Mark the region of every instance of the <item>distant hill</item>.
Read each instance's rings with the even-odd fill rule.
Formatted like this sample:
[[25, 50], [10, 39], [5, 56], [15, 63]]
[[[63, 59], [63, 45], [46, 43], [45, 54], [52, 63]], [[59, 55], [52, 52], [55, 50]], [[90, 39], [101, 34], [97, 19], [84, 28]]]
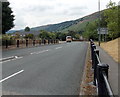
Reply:
[[[74, 32], [79, 32], [83, 31], [86, 26], [87, 23], [95, 20], [98, 19], [99, 14], [100, 13], [96, 12], [92, 14], [81, 18], [75, 20], [67, 21], [60, 23], [56, 24], [52, 24], [48, 25], [40, 26], [32, 28], [31, 27], [31, 31], [30, 32], [37, 35], [38, 34], [40, 33], [37, 33], [41, 30], [47, 30], [45, 31], [55, 32], [60, 31], [61, 32], [65, 32], [69, 30], [76, 31]], [[22, 30], [18, 31], [17, 32], [17, 33], [24, 34], [25, 34], [27, 33]]]
[[13, 33], [17, 31], [15, 30], [10, 30], [5, 33]]

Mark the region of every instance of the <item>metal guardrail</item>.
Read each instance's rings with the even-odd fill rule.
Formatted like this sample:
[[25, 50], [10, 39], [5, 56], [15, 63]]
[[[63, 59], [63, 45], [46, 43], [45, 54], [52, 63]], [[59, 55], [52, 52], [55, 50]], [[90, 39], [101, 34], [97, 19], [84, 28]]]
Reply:
[[113, 93], [108, 80], [108, 75], [109, 65], [107, 64], [101, 63], [101, 61], [99, 57], [99, 50], [96, 49], [96, 45], [94, 43], [92, 39], [90, 41], [91, 49], [91, 53], [92, 67], [94, 70], [94, 82], [93, 82], [96, 87], [97, 85], [97, 91], [98, 89], [97, 93], [98, 91], [97, 95], [98, 93], [99, 97], [104, 97], [102, 96], [109, 97], [114, 97]]
[[[27, 39], [25, 40], [16, 40], [14, 44], [12, 45], [16, 45], [17, 49], [18, 47], [19, 49], [20, 45], [26, 45], [27, 48], [29, 44], [30, 45], [36, 46], [35, 45], [37, 44], [42, 45], [40, 44], [45, 44], [43, 45], [48, 44], [58, 44], [59, 42], [59, 40], [57, 39], [52, 39], [46, 40], [48, 39], [38, 40], [31, 40], [31, 41]], [[6, 49], [7, 48], [9, 47], [7, 46], [13, 46], [8, 43], [11, 41], [5, 40], [4, 43], [3, 47], [4, 45]], [[21, 41], [23, 42], [25, 43], [21, 43]], [[30, 44], [30, 42], [31, 42], [31, 43]]]

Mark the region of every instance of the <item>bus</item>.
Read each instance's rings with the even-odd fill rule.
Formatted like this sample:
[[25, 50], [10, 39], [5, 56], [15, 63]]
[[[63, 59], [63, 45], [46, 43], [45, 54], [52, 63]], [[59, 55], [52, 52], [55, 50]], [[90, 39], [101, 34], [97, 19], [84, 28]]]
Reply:
[[72, 37], [71, 36], [67, 36], [66, 38], [66, 42], [72, 42]]

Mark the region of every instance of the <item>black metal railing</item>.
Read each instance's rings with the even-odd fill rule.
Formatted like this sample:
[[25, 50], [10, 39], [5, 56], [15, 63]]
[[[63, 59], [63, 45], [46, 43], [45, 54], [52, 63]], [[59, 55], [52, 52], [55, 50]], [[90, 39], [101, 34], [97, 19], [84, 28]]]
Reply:
[[13, 47], [11, 46], [16, 46], [17, 48], [21, 47], [25, 45], [26, 47], [30, 46], [34, 46], [39, 45], [37, 46], [41, 45], [52, 44], [58, 44], [59, 42], [59, 40], [57, 39], [52, 39], [46, 40], [48, 39], [37, 40], [33, 39], [35, 40], [31, 40], [25, 39], [27, 40], [13, 40], [15, 41], [11, 40], [2, 40], [2, 45], [4, 48]]
[[93, 81], [94, 84], [97, 88], [97, 92], [100, 97], [104, 96], [107, 97], [113, 97], [114, 96], [108, 80], [108, 75], [109, 65], [107, 64], [101, 63], [101, 61], [99, 57], [99, 50], [96, 49], [96, 46], [92, 39], [90, 41], [91, 49], [91, 53], [92, 67], [94, 71], [94, 83]]

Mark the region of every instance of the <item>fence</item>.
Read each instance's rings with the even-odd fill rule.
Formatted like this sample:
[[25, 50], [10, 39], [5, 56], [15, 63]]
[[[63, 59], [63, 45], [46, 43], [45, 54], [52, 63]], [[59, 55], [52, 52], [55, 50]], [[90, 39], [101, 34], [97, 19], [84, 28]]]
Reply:
[[13, 40], [15, 41], [11, 40], [6, 40], [2, 41], [2, 47], [8, 49], [6, 48], [14, 47], [18, 47], [16, 48], [22, 47], [26, 47], [35, 46], [49, 44], [55, 44], [59, 43], [59, 40], [57, 39], [52, 40], [54, 39], [45, 40], [47, 39], [39, 40], [31, 40], [25, 39], [27, 40]]
[[96, 87], [97, 85], [97, 92], [100, 97], [104, 96], [107, 97], [114, 97], [113, 93], [108, 80], [108, 75], [109, 65], [107, 64], [101, 63], [99, 56], [99, 50], [96, 49], [96, 45], [94, 43], [92, 39], [90, 41], [91, 49], [91, 53], [92, 67], [94, 70], [94, 82], [93, 82]]

